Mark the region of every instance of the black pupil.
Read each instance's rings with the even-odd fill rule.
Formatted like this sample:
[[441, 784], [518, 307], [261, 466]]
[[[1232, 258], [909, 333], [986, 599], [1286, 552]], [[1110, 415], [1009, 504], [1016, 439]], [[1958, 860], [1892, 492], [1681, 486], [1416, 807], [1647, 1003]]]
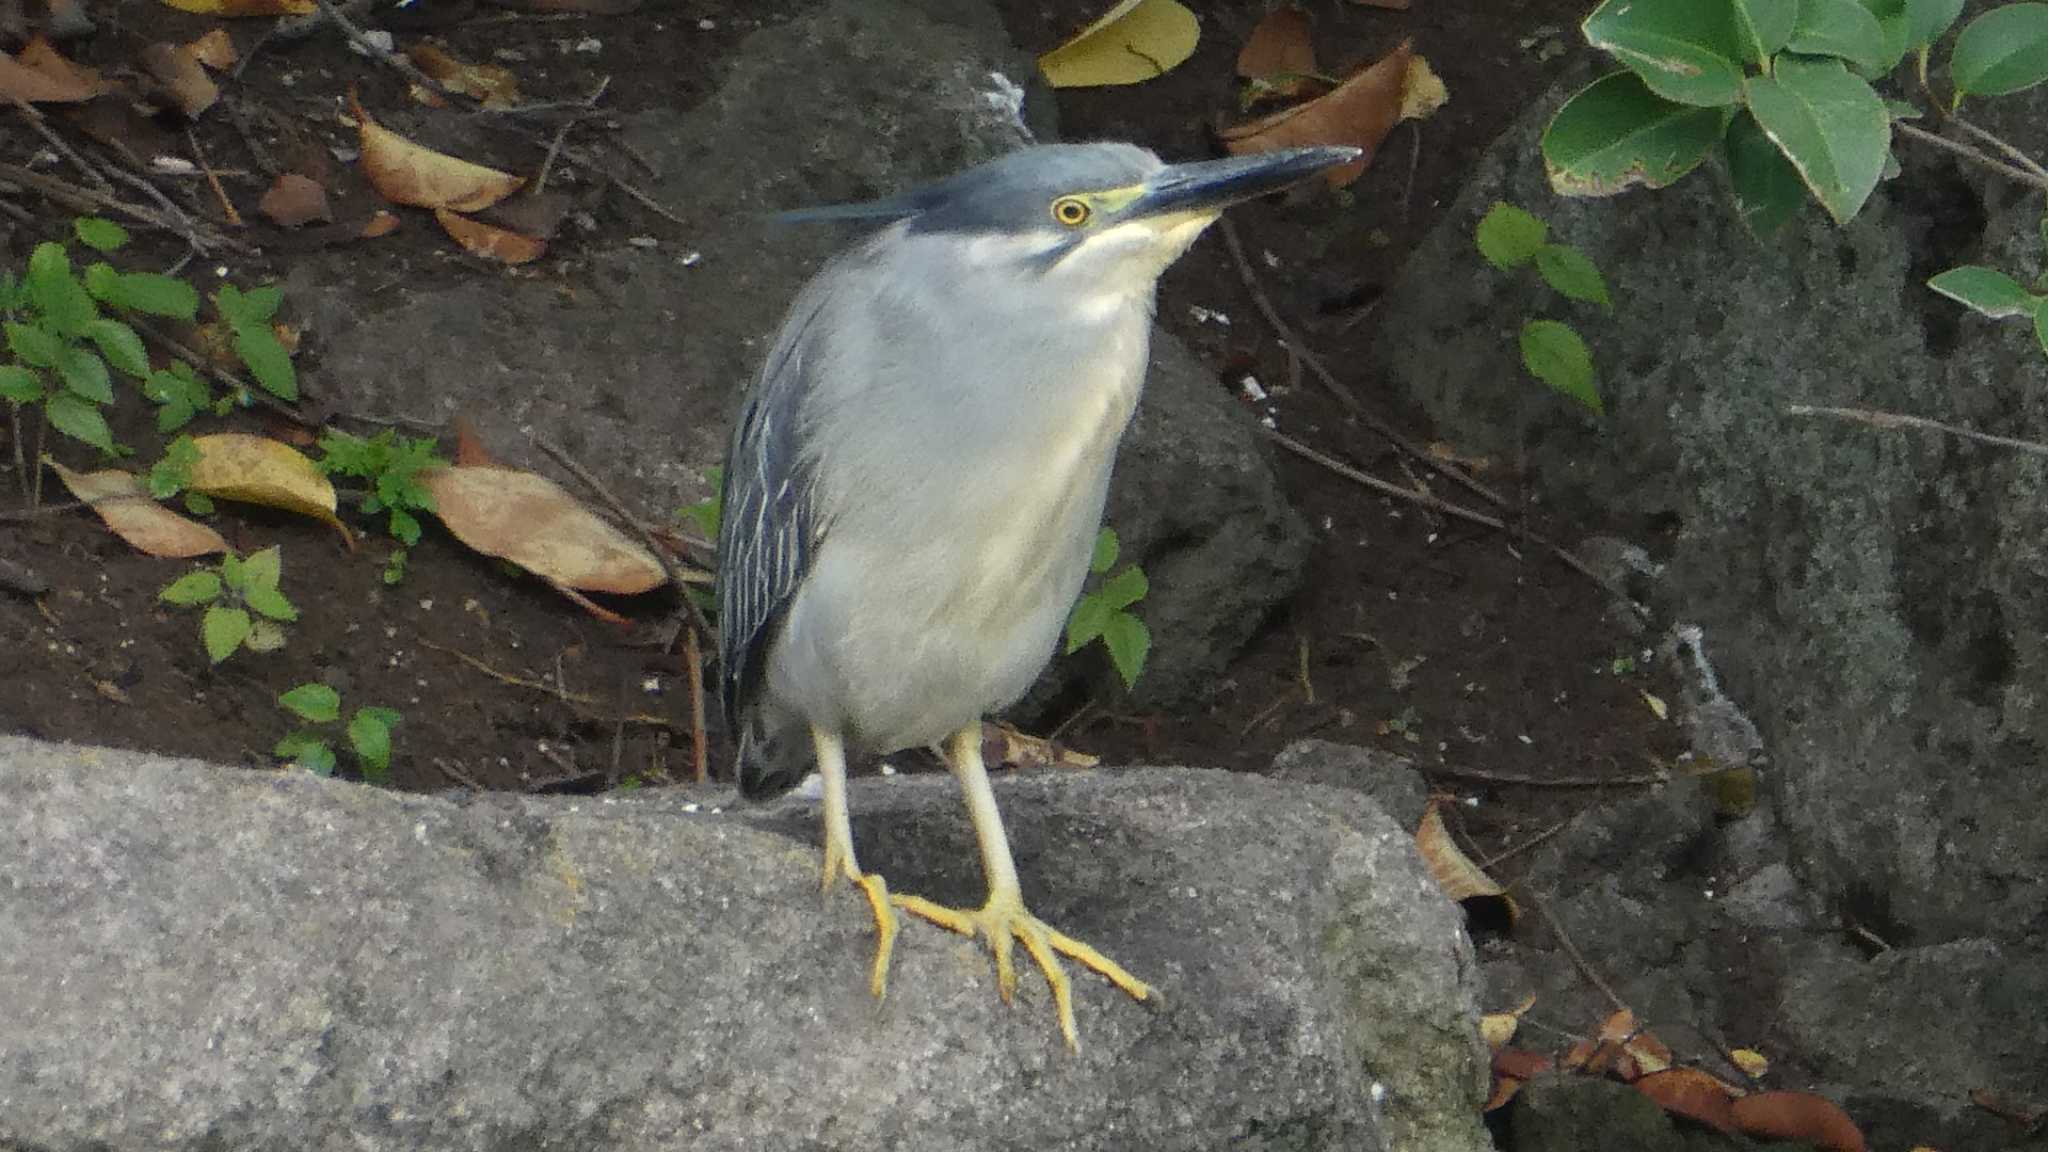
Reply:
[[1069, 201], [1063, 203], [1060, 207], [1061, 219], [1069, 223], [1077, 223], [1085, 216], [1085, 208], [1077, 202]]

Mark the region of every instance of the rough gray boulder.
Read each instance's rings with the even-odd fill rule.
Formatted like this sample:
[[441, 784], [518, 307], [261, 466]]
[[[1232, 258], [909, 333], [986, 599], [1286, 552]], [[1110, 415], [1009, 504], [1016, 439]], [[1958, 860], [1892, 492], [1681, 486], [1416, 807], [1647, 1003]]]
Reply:
[[[566, 798], [404, 796], [297, 773], [262, 773], [0, 738], [0, 1146], [39, 1149], [752, 1149], [1401, 1149], [1405, 1152], [1481, 1152], [1486, 1059], [1473, 1016], [1474, 963], [1456, 911], [1435, 889], [1404, 833], [1359, 796], [1211, 772], [1160, 769], [1047, 774], [999, 784], [1025, 883], [1042, 916], [1097, 944], [1163, 990], [1164, 1006], [1148, 1010], [1092, 977], [1076, 980], [1082, 1053], [1065, 1052], [1042, 984], [1029, 969], [1013, 1006], [999, 1003], [984, 948], [918, 922], [905, 926], [886, 1003], [866, 994], [872, 926], [862, 900], [844, 889], [819, 902], [815, 812], [800, 802], [744, 811], [677, 794]], [[981, 896], [971, 836], [950, 780], [883, 777], [855, 786], [855, 827], [864, 862], [907, 890], [962, 904]]]
[[[623, 117], [621, 139], [657, 173], [645, 189], [684, 220], [682, 236], [651, 250], [622, 243], [583, 253], [569, 292], [550, 280], [462, 281], [417, 292], [400, 286], [370, 296], [350, 282], [346, 260], [310, 265], [289, 288], [321, 337], [321, 378], [347, 409], [435, 417], [465, 413], [510, 460], [536, 463], [520, 429], [545, 431], [656, 516], [707, 494], [737, 400], [799, 286], [858, 230], [836, 224], [773, 225], [771, 215], [795, 207], [876, 198], [1016, 148], [1030, 140], [1018, 107], [1033, 64], [1014, 49], [989, 3], [832, 0], [790, 22], [753, 33], [735, 52], [723, 83], [694, 109], [650, 109]], [[1153, 587], [1143, 609], [1156, 641], [1141, 688], [1153, 706], [1198, 695], [1273, 607], [1296, 590], [1307, 560], [1309, 533], [1283, 499], [1265, 447], [1210, 373], [1173, 338], [1156, 332], [1150, 387], [1118, 465], [1109, 513], [1129, 559], [1144, 564]], [[390, 303], [365, 315], [364, 299]]]
[[[1667, 563], [1665, 609], [1704, 628], [1731, 696], [1755, 718], [1771, 763], [1764, 778], [1791, 837], [1792, 860], [1828, 906], [1899, 944], [1985, 936], [2037, 945], [2048, 931], [2048, 772], [2041, 771], [2048, 722], [2048, 458], [1919, 433], [1788, 415], [1788, 404], [1853, 406], [1911, 413], [2013, 436], [2048, 439], [2048, 361], [2022, 327], [1978, 320], [1924, 287], [1927, 276], [1958, 263], [1993, 263], [2027, 280], [2040, 271], [2041, 196], [1993, 184], [1903, 140], [1904, 176], [1881, 186], [1857, 222], [1837, 230], [1811, 207], [1779, 237], [1759, 246], [1732, 214], [1714, 171], [1699, 172], [1669, 190], [1569, 201], [1549, 192], [1536, 140], [1563, 92], [1537, 106], [1486, 154], [1454, 208], [1408, 266], [1383, 303], [1373, 368], [1424, 406], [1443, 434], [1467, 451], [1515, 458], [1523, 448], [1547, 500], [1596, 522], [1669, 528], [1652, 546]], [[1530, 275], [1503, 276], [1477, 258], [1471, 229], [1496, 199], [1523, 205], [1549, 220], [1553, 237], [1589, 253], [1613, 287], [1615, 315], [1563, 306]], [[1595, 419], [1526, 378], [1514, 334], [1525, 316], [1566, 314], [1591, 342], [1608, 413]], [[1991, 104], [2011, 139], [2037, 155], [2048, 149], [2048, 93]]]

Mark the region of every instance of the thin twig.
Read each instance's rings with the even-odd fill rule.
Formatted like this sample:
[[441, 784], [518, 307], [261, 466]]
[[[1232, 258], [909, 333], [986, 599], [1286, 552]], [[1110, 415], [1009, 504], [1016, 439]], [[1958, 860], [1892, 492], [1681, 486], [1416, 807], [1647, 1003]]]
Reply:
[[656, 531], [633, 513], [599, 480], [552, 441], [536, 433], [529, 433], [529, 440], [593, 492], [618, 518], [635, 532], [665, 570], [680, 596], [692, 629], [704, 641], [716, 635], [688, 592], [689, 578], [685, 570], [668, 550], [662, 547]]
[[243, 220], [222, 186], [218, 176], [207, 159], [192, 129], [187, 127], [186, 134], [192, 153], [223, 212], [226, 224], [233, 227], [243, 227]]
[[258, 387], [219, 367], [184, 342], [141, 319], [129, 317], [128, 324], [147, 339], [178, 356], [194, 369], [211, 377], [223, 385], [250, 397], [255, 403], [303, 427], [318, 428], [324, 424], [322, 420], [302, 412]]
[[357, 49], [400, 72], [411, 82], [445, 99], [460, 100], [461, 96], [421, 70], [403, 55], [383, 48], [372, 39], [330, 0], [314, 0], [322, 14], [340, 30]]
[[1914, 428], [1934, 431], [1983, 444], [2040, 455], [2048, 455], [2048, 445], [2040, 442], [1988, 434], [1926, 418], [1881, 410], [1796, 404], [1786, 407], [1787, 414], [1798, 416], [1829, 416], [1884, 429]]
[[1544, 899], [1534, 891], [1525, 891], [1525, 895], [1546, 921], [1560, 945], [1576, 967], [1607, 999], [1615, 1010], [1629, 1011], [1629, 1007], [1590, 964], [1572, 941]]
[[111, 193], [114, 189], [110, 180], [51, 129], [42, 114], [30, 104], [18, 96], [11, 99], [15, 108], [50, 145], [79, 169], [103, 192]]
[[[683, 656], [685, 661], [690, 693], [694, 779], [701, 784], [708, 782], [708, 742], [706, 730], [706, 709], [701, 647], [696, 629], [685, 630]], [[689, 591], [685, 588], [682, 593], [687, 597]]]
[[1487, 871], [1502, 862], [1542, 844], [1560, 833], [1573, 823], [1574, 817], [1559, 822], [1543, 831], [1480, 861], [1479, 866], [1482, 871]]
[[[88, 507], [94, 502], [73, 500], [61, 502], [41, 504], [31, 508], [12, 511], [0, 512], [0, 523], [28, 521], [55, 514]], [[122, 495], [105, 497], [102, 499], [134, 499], [133, 496]]]
[[[534, 195], [538, 195], [544, 191], [558, 154], [563, 146], [569, 133], [578, 124], [578, 119], [573, 117], [564, 121], [558, 128], [551, 142], [533, 186]], [[585, 110], [593, 110], [611, 83], [611, 77], [605, 75], [584, 102]]]
[[473, 778], [442, 757], [434, 757], [431, 761], [434, 767], [453, 780], [474, 791], [484, 791], [483, 786]]
[[571, 161], [591, 171], [605, 174], [610, 183], [652, 212], [677, 225], [687, 227], [686, 221], [632, 184], [607, 171], [606, 167], [591, 154], [565, 147], [560, 153]]
[[1368, 413], [1356, 397], [1297, 336], [1281, 317], [1260, 286], [1233, 222], [1226, 216], [1221, 222], [1221, 231], [1245, 285], [1255, 304], [1279, 339], [1299, 357], [1334, 396], [1359, 420], [1390, 443], [1497, 507], [1506, 507], [1507, 503], [1499, 494], [1449, 463], [1433, 456], [1382, 420]]
[[[482, 659], [456, 649], [421, 639], [420, 646], [451, 656], [499, 683], [559, 696], [565, 703], [597, 708], [600, 702], [593, 697], [578, 693], [558, 692], [557, 686], [541, 681], [501, 671]], [[620, 716], [599, 718], [604, 720], [622, 721], [654, 727], [673, 728], [674, 724], [666, 718], [645, 713], [630, 713]]]
[[1973, 161], [2010, 179], [2048, 191], [2048, 176], [2041, 176], [1998, 160], [1975, 147], [1917, 127], [1904, 121], [1895, 121], [1892, 126], [1900, 134], [1944, 149]]
[[1664, 774], [1652, 774], [1606, 777], [1590, 776], [1542, 776], [1434, 765], [1425, 769], [1429, 774], [1493, 784], [1541, 788], [1575, 789], [1609, 787], [1650, 787], [1670, 783], [1672, 777]]
[[1996, 135], [1952, 113], [1946, 117], [1946, 122], [1998, 149], [2017, 165], [2044, 179], [2048, 179], [2048, 170], [2035, 160], [2027, 153]]
[[[115, 195], [75, 184], [13, 164], [0, 163], [0, 181], [32, 190], [74, 211], [89, 212], [107, 211], [122, 214], [130, 219], [182, 237], [201, 250], [217, 244], [243, 253], [251, 250], [248, 245], [208, 229], [201, 229], [188, 220], [173, 219], [154, 209], [122, 200]], [[120, 179], [134, 179], [116, 168], [108, 173]], [[141, 182], [153, 196], [161, 196], [145, 182]]]
[[[1358, 470], [1276, 430], [1260, 426], [1261, 434], [1293, 453], [1375, 491], [1414, 503], [1452, 517], [1506, 532], [1508, 526], [1501, 518], [1446, 501], [1429, 493], [1401, 487]], [[1622, 589], [1592, 569], [1574, 553], [1540, 535], [1524, 531], [1517, 533], [1521, 538], [1548, 550], [1560, 561], [1608, 593], [1642, 619], [1650, 619], [1649, 609], [1637, 603]]]

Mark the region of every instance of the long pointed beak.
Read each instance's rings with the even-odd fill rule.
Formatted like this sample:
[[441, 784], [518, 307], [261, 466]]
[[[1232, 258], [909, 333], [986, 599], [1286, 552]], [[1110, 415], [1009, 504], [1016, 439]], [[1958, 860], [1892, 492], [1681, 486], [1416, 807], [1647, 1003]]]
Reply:
[[1148, 179], [1144, 190], [1125, 212], [1132, 218], [1219, 212], [1230, 206], [1290, 186], [1331, 167], [1355, 161], [1362, 151], [1354, 147], [1325, 146], [1297, 148], [1168, 166]]

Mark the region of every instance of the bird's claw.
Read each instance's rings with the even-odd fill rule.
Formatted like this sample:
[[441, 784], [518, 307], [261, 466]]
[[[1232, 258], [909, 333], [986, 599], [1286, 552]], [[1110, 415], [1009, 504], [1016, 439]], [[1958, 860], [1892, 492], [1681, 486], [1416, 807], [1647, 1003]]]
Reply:
[[894, 943], [900, 927], [885, 880], [877, 874], [860, 872], [851, 852], [837, 846], [827, 837], [820, 891], [828, 893], [837, 879], [843, 876], [863, 891], [875, 920], [878, 934], [875, 956], [871, 967], [870, 988], [877, 1001], [885, 998]]
[[969, 911], [940, 906], [922, 897], [899, 895], [889, 898], [897, 908], [961, 935], [984, 938], [995, 957], [999, 994], [1005, 1003], [1010, 1002], [1018, 981], [1012, 957], [1013, 942], [1022, 944], [1046, 978], [1054, 998], [1060, 1031], [1070, 1049], [1080, 1049], [1073, 1012], [1071, 982], [1057, 956], [1063, 955], [1100, 974], [1140, 1002], [1156, 998], [1157, 992], [1091, 946], [1054, 930], [1027, 911], [1018, 892], [996, 892], [979, 910]]

